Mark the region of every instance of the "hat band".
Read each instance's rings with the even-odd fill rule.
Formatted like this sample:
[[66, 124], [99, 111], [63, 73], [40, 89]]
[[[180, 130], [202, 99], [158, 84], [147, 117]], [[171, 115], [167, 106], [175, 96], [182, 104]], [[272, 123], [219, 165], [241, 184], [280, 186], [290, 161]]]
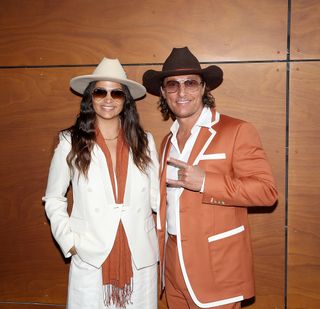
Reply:
[[[178, 69], [168, 70], [169, 71], [184, 71], [197, 70], [197, 71], [202, 69], [200, 68], [176, 68]], [[163, 72], [165, 72], [164, 70]]]

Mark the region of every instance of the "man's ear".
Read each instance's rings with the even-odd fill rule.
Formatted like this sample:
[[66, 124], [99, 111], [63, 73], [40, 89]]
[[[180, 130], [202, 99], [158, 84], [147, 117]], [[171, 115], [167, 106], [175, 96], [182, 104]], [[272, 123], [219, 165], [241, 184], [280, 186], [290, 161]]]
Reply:
[[205, 92], [206, 84], [207, 83], [203, 82], [202, 92], [202, 96], [203, 96]]
[[160, 90], [162, 95], [164, 99], [166, 99], [165, 92], [162, 87], [161, 85]]

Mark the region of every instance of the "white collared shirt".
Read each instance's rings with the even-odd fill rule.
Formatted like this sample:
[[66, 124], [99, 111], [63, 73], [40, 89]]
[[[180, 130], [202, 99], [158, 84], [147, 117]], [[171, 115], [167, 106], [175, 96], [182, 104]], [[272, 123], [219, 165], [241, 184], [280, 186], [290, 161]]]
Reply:
[[[186, 142], [181, 153], [177, 141], [177, 135], [179, 128], [179, 124], [177, 120], [175, 120], [170, 129], [172, 133], [171, 144], [171, 148], [169, 154], [169, 158], [174, 158], [182, 161], [187, 162], [191, 153], [193, 147], [200, 131], [201, 127], [205, 127], [210, 128], [212, 124], [212, 114], [210, 108], [204, 107], [197, 121], [191, 130], [191, 134]], [[167, 187], [167, 230], [169, 234], [177, 235], [176, 222], [176, 208], [179, 207], [179, 198], [182, 190], [181, 188]], [[167, 178], [169, 179], [178, 180], [178, 168], [168, 164], [167, 167]]]

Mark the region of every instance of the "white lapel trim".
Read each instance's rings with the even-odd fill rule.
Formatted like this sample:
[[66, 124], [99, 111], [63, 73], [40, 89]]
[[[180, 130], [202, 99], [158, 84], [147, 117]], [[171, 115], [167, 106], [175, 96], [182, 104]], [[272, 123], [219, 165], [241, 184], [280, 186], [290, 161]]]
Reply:
[[212, 140], [216, 134], [216, 132], [212, 127], [212, 126], [219, 122], [220, 118], [220, 113], [218, 112], [216, 112], [215, 119], [211, 124], [211, 127], [208, 129], [211, 134], [211, 135], [207, 140], [205, 144], [201, 150], [193, 163], [193, 165], [197, 165], [203, 156], [204, 153], [210, 144]]

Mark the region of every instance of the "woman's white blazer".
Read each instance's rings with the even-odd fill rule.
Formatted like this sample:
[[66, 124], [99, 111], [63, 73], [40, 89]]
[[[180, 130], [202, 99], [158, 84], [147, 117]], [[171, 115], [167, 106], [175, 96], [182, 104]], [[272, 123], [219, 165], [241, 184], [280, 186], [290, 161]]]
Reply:
[[[104, 154], [99, 146], [95, 145], [92, 152], [92, 157], [87, 178], [86, 178], [76, 170], [72, 173], [67, 165], [66, 158], [71, 149], [70, 135], [61, 133], [59, 137], [60, 141], [53, 156], [50, 167], [46, 192], [44, 197], [46, 213], [51, 223], [51, 230], [65, 257], [70, 257], [69, 251], [74, 245], [80, 258], [95, 267], [100, 267], [107, 257], [112, 249], [120, 220], [124, 227], [135, 266], [139, 269], [157, 263], [159, 254], [157, 238], [152, 210], [157, 212], [159, 205], [159, 186], [158, 173], [159, 167], [157, 151], [152, 135], [147, 132], [152, 163], [144, 174], [134, 164], [131, 152], [129, 156], [127, 178], [123, 204], [116, 204], [113, 192], [107, 164]], [[73, 196], [73, 204], [70, 217], [67, 211], [67, 202], [66, 193], [71, 181]]]

